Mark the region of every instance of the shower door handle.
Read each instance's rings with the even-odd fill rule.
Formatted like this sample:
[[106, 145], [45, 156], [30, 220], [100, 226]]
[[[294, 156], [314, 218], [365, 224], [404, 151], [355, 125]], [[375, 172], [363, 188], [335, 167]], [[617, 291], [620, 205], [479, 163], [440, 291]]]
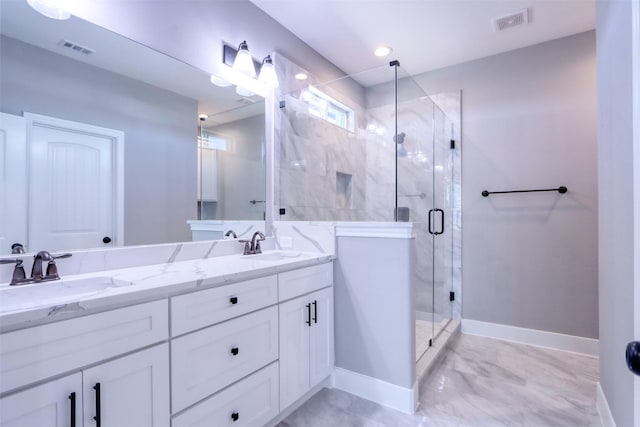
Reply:
[[436, 212], [439, 212], [441, 215], [441, 219], [440, 223], [441, 227], [439, 232], [435, 232], [432, 234], [439, 235], [440, 235], [444, 233], [444, 211], [441, 209], [438, 208], [433, 210]]
[[433, 235], [435, 234], [432, 229], [432, 214], [437, 210], [435, 209], [430, 209], [428, 212], [428, 232]]

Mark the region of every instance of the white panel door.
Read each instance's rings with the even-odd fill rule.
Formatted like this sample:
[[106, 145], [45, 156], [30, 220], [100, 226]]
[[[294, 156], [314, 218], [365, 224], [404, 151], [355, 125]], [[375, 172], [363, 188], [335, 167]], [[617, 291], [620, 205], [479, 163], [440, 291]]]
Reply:
[[283, 410], [307, 392], [310, 388], [309, 373], [309, 356], [311, 300], [305, 296], [280, 304], [279, 309], [280, 339], [279, 347], [280, 351], [280, 409]]
[[84, 406], [84, 426], [94, 426], [99, 413], [101, 427], [170, 427], [169, 390], [169, 358], [168, 343], [90, 368], [83, 372]]
[[326, 288], [310, 295], [312, 302], [312, 325], [310, 332], [310, 387], [313, 387], [329, 376], [332, 372], [334, 367], [334, 328], [333, 305], [333, 288]]
[[0, 113], [0, 248], [0, 255], [10, 253], [12, 243], [19, 243], [26, 245], [27, 206], [26, 193], [26, 184], [27, 180], [26, 173], [26, 123], [23, 117]]
[[46, 118], [42, 120], [30, 120], [28, 128], [29, 148], [29, 212], [28, 219], [29, 251], [47, 250], [51, 251], [112, 246], [116, 242], [117, 222], [117, 200], [119, 188], [116, 180], [118, 167], [116, 158], [118, 131], [94, 127], [84, 124]]
[[71, 375], [0, 399], [0, 427], [25, 427], [29, 426], [48, 427], [55, 427], [82, 426], [82, 377], [80, 373]]

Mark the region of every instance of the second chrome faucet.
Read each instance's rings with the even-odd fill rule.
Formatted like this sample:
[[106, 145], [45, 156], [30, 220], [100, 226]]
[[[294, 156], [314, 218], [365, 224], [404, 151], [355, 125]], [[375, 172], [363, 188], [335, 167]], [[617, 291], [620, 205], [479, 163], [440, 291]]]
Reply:
[[251, 240], [239, 240], [239, 242], [244, 243], [244, 248], [243, 255], [247, 255], [258, 254], [262, 253], [261, 249], [260, 242], [265, 240], [265, 236], [261, 231], [256, 231], [253, 235]]

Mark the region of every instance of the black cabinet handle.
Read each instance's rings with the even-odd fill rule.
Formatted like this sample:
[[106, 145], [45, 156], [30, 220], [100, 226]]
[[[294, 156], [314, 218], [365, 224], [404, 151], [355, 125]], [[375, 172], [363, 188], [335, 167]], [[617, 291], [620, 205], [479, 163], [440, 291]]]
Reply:
[[316, 299], [313, 303], [314, 309], [314, 319], [313, 317], [314, 323], [317, 323], [317, 301]]
[[231, 418], [233, 421], [234, 422], [238, 421], [239, 417], [239, 413], [237, 412], [235, 412], [231, 414]]
[[70, 427], [76, 427], [76, 394], [77, 393], [73, 392], [69, 395], [70, 403]]
[[306, 322], [310, 328], [311, 324], [311, 305], [310, 303], [306, 305], [307, 311], [307, 318]]
[[627, 366], [630, 371], [636, 375], [640, 375], [640, 341], [633, 341], [628, 344], [626, 350], [626, 358]]
[[95, 408], [96, 415], [92, 418], [96, 421], [96, 427], [101, 427], [101, 385], [99, 382], [94, 385], [93, 389], [95, 390], [95, 397], [96, 401]]
[[231, 354], [235, 356], [239, 354], [239, 348], [237, 347], [235, 347], [231, 349]]
[[230, 298], [230, 302], [233, 306], [234, 305], [238, 303], [238, 297], [234, 297], [236, 296]]

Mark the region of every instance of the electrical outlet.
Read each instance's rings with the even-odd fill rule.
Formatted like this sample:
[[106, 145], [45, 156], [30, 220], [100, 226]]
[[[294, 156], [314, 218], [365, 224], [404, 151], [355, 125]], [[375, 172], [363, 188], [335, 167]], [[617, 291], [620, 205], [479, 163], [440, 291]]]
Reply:
[[281, 248], [286, 249], [291, 249], [293, 246], [293, 241], [292, 237], [283, 236], [278, 238], [278, 241]]

